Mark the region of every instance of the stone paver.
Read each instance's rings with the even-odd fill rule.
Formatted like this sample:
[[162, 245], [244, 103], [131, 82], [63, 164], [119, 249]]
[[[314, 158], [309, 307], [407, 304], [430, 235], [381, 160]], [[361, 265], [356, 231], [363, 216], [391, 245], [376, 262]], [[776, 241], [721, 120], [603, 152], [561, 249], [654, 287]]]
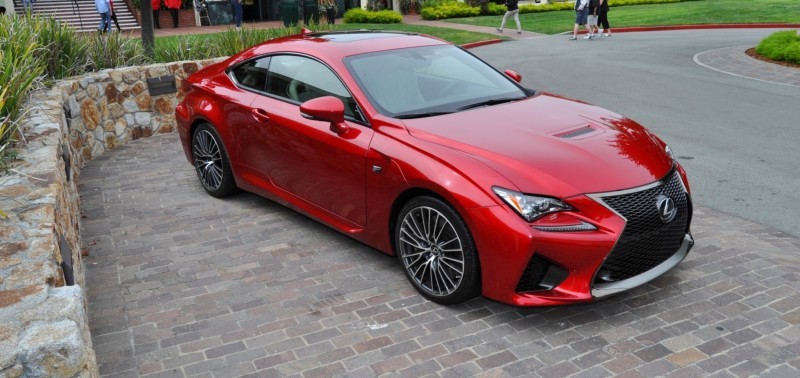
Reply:
[[792, 67], [788, 67], [755, 59], [746, 54], [746, 50], [755, 46], [735, 46], [706, 51], [698, 54], [693, 58], [697, 63], [710, 68], [723, 72], [739, 76], [770, 82], [800, 87], [800, 68]]
[[693, 229], [697, 245], [679, 268], [643, 287], [593, 304], [555, 308], [517, 309], [480, 298], [458, 306], [442, 307], [422, 299], [406, 280], [397, 261], [333, 231], [276, 203], [245, 193], [221, 200], [206, 195], [178, 145], [177, 134], [140, 139], [91, 161], [81, 170], [82, 221], [91, 332], [101, 374], [108, 376], [374, 376], [379, 374], [461, 376], [479, 373], [494, 377], [521, 376], [766, 376], [787, 377], [800, 376], [800, 241], [784, 234], [704, 207], [696, 208]]

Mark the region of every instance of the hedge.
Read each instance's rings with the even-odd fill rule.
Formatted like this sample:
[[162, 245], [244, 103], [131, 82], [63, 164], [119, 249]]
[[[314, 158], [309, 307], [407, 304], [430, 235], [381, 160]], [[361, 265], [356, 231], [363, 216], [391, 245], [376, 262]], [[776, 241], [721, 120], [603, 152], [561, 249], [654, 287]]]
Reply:
[[770, 59], [800, 64], [800, 35], [794, 30], [777, 31], [763, 39], [755, 49], [757, 53]]
[[[472, 7], [465, 3], [459, 2], [448, 2], [437, 6], [431, 7], [423, 7], [420, 13], [423, 19], [428, 20], [433, 20], [447, 18], [474, 17], [481, 15], [480, 8], [478, 7]], [[505, 5], [500, 7], [505, 9]]]
[[373, 11], [369, 11], [359, 8], [353, 8], [346, 12], [343, 17], [345, 23], [362, 23], [381, 24], [402, 23], [403, 17], [397, 12], [389, 10]]

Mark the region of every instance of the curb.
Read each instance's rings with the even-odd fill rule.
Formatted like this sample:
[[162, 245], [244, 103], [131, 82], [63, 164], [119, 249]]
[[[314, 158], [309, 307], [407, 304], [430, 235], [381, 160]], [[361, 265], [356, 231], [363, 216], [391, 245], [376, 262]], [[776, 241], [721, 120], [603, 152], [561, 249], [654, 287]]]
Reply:
[[475, 48], [488, 45], [505, 42], [504, 41], [503, 39], [490, 39], [492, 40], [487, 40], [483, 41], [473, 42], [460, 45], [461, 48], [468, 49]]
[[[800, 29], [800, 24], [768, 23], [760, 23], [758, 24], [717, 24], [685, 25], [656, 26], [642, 27], [627, 27], [611, 28], [614, 33], [641, 32], [658, 31], [691, 30], [714, 29], [738, 29], [761, 28], [787, 28]], [[460, 45], [463, 49], [469, 49], [509, 41], [515, 41], [515, 39], [507, 40], [497, 39], [488, 40], [468, 43]], [[562, 35], [571, 34], [570, 30], [553, 35]], [[586, 30], [579, 30], [578, 34], [586, 34]]]
[[736, 29], [759, 28], [800, 28], [800, 24], [768, 23], [760, 23], [758, 24], [713, 24], [691, 25], [652, 26], [648, 27], [629, 27], [611, 28], [613, 33], [626, 32], [666, 31], [677, 30], [717, 29]]

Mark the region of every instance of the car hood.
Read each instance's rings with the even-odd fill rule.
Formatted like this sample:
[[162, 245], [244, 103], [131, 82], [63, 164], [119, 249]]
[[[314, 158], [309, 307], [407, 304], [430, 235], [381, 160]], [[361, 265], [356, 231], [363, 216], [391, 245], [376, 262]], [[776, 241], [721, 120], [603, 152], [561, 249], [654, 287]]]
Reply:
[[666, 175], [674, 164], [658, 139], [643, 127], [629, 119], [601, 108], [547, 94], [540, 94], [524, 100], [434, 117], [404, 120], [410, 134], [414, 137], [462, 151], [483, 162], [516, 185], [518, 190], [526, 193], [548, 195], [564, 198], [578, 194], [606, 192], [636, 187], [656, 181]]

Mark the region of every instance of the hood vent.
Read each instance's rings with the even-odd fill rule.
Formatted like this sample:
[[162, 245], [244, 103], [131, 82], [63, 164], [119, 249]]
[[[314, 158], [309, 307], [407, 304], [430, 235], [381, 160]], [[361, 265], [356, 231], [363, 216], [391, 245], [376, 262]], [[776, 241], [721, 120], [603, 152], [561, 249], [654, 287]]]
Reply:
[[563, 133], [555, 134], [555, 136], [566, 139], [572, 139], [594, 132], [595, 130], [591, 125], [587, 125], [582, 127], [564, 132]]

